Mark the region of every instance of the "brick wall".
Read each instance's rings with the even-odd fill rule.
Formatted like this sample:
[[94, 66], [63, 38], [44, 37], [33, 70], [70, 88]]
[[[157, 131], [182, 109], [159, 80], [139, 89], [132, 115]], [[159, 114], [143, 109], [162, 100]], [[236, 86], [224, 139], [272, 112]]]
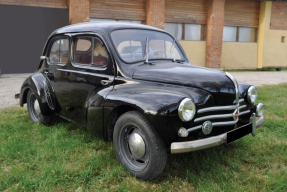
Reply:
[[83, 22], [89, 22], [90, 20], [90, 4], [89, 0], [69, 0], [69, 23], [72, 24]]
[[272, 3], [271, 18], [270, 25], [270, 29], [277, 30], [287, 30], [287, 2], [283, 2], [284, 1], [280, 2], [274, 2]]
[[41, 0], [0, 0], [0, 4], [7, 5], [27, 6], [43, 7], [54, 8], [63, 8], [67, 9], [68, 7], [68, 0], [55, 0], [51, 1]]
[[162, 29], [164, 29], [165, 17], [165, 0], [147, 0], [146, 11], [146, 25], [148, 25]]
[[208, 11], [207, 26], [207, 30], [206, 51], [206, 67], [215, 68], [220, 68], [221, 61], [222, 45], [223, 32], [224, 18], [224, 10], [225, 0], [208, 0]]

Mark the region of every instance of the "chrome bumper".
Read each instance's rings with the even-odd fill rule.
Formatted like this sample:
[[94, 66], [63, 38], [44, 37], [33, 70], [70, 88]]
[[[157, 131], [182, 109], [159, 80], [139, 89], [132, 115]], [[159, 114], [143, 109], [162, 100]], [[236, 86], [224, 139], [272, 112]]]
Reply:
[[[171, 144], [171, 152], [172, 154], [189, 152], [194, 151], [200, 150], [217, 146], [225, 143], [227, 139], [227, 133], [225, 133], [220, 135], [204, 139], [197, 140], [193, 141], [183, 142], [175, 142]], [[264, 123], [264, 118], [262, 115], [256, 122], [256, 128], [257, 128], [261, 127]], [[255, 137], [255, 132], [254, 135]]]

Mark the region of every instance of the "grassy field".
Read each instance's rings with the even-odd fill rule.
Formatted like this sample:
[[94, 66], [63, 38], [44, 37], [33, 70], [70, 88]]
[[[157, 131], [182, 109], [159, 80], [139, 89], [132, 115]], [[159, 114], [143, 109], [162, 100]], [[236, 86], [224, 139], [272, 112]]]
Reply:
[[0, 110], [0, 191], [120, 191], [287, 191], [287, 100], [287, 84], [275, 86], [266, 86], [258, 88], [259, 94], [259, 102], [265, 103], [266, 107], [265, 119], [266, 118], [265, 126], [259, 129], [255, 138], [248, 136], [228, 146], [223, 146], [191, 153], [168, 156], [168, 161], [163, 173], [155, 180], [147, 182], [140, 181], [129, 175], [117, 161], [114, 152], [112, 143], [106, 143], [90, 135], [77, 126], [71, 123], [61, 123], [51, 127], [31, 123], [26, 108], [13, 108]]

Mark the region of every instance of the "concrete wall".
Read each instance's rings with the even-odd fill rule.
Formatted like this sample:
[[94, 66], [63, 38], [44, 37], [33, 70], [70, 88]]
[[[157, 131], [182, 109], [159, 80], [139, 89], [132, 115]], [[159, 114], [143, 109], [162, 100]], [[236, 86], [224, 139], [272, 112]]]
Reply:
[[250, 43], [230, 42], [223, 42], [222, 52], [221, 67], [221, 68], [226, 69], [253, 69], [257, 68], [257, 58], [258, 48], [257, 43]]
[[[263, 67], [287, 67], [287, 46], [286, 42], [285, 43], [281, 43], [281, 37], [283, 36], [287, 37], [287, 31], [283, 30], [269, 30], [268, 35], [268, 39], [266, 43], [268, 45], [266, 46], [265, 47], [267, 54], [267, 56], [263, 62]], [[285, 41], [286, 41], [287, 40], [286, 38]]]
[[204, 41], [179, 41], [185, 52], [187, 56], [191, 63], [191, 64], [199, 66], [205, 67], [205, 60], [206, 46], [206, 42]]
[[286, 22], [287, 16], [286, 11], [287, 13], [287, 2], [279, 2], [263, 1], [261, 3], [260, 12], [258, 40], [258, 68], [265, 67], [287, 67], [287, 46], [286, 42], [282, 44], [281, 40], [282, 36], [287, 37], [287, 26]]

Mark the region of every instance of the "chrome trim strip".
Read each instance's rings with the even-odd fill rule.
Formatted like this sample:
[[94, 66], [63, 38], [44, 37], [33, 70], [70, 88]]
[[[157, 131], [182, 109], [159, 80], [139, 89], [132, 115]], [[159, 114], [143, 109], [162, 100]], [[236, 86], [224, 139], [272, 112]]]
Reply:
[[[175, 142], [171, 143], [171, 154], [182, 153], [200, 150], [217, 146], [222, 144], [225, 143], [225, 142], [227, 138], [227, 133], [225, 133], [220, 135], [203, 139], [193, 141], [181, 142]], [[264, 117], [262, 115], [256, 122], [256, 126], [257, 128], [263, 125], [264, 121]]]
[[191, 132], [202, 128], [202, 125], [200, 125], [187, 129], [188, 132]]
[[248, 111], [241, 112], [240, 111], [239, 116], [244, 115], [250, 113], [250, 110], [246, 110]]
[[238, 107], [238, 105], [233, 105], [229, 106], [223, 106], [215, 107], [211, 107], [200, 109], [196, 112], [200, 114], [201, 113], [203, 113], [213, 111], [227, 110], [231, 110], [239, 108]]
[[239, 110], [243, 108], [247, 107], [247, 105], [243, 105], [238, 107]]
[[107, 75], [94, 72], [95, 73], [80, 71], [75, 70], [61, 69], [57, 69], [58, 71], [62, 71], [67, 72], [76, 73], [88, 75], [101, 77], [105, 78], [114, 79], [114, 76], [110, 75]]
[[244, 99], [239, 99], [239, 103], [241, 103], [245, 101]]
[[239, 103], [239, 86], [236, 80], [230, 73], [226, 72], [226, 76], [232, 81], [235, 87], [235, 92], [236, 96], [235, 99], [235, 103]]
[[228, 118], [233, 117], [233, 114], [223, 114], [221, 115], [211, 115], [198, 118], [195, 119], [194, 122], [197, 122], [206, 120], [215, 119]]
[[235, 121], [231, 121], [221, 122], [217, 122], [211, 124], [214, 126], [221, 126], [234, 125], [239, 121], [237, 120]]

